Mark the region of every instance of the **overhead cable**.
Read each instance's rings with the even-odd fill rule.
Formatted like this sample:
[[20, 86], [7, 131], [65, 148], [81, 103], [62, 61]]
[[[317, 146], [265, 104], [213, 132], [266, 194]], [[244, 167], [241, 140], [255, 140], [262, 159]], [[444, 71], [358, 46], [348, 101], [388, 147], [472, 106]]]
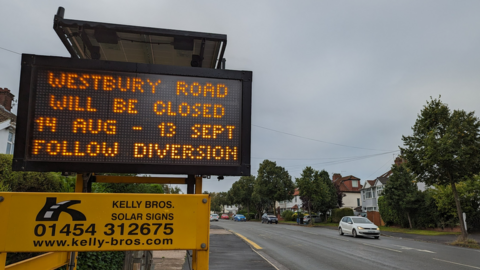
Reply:
[[392, 151], [394, 150], [376, 149], [368, 148], [353, 146], [346, 145], [342, 144], [334, 143], [316, 139], [306, 137], [299, 135], [289, 133], [273, 129], [257, 125], [253, 124], [252, 125], [252, 126], [280, 133], [296, 137], [305, 139], [319, 142], [329, 144], [334, 145], [351, 148], [361, 149], [365, 150], [384, 151]]

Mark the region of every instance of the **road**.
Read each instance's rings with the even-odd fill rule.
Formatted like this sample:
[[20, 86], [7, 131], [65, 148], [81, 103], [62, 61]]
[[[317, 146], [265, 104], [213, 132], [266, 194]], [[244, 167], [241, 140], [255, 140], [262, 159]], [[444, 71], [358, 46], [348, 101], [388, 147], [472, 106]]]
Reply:
[[428, 243], [390, 237], [382, 237], [378, 240], [367, 238], [354, 238], [350, 236], [340, 236], [337, 231], [328, 228], [296, 226], [277, 224], [263, 224], [259, 222], [237, 222], [222, 220], [214, 224], [241, 235], [258, 245], [261, 249], [256, 250], [273, 259], [274, 264], [277, 264], [279, 269], [320, 269], [324, 270], [337, 269], [413, 269], [444, 270], [459, 269], [480, 269], [480, 250], [462, 248], [433, 243]]

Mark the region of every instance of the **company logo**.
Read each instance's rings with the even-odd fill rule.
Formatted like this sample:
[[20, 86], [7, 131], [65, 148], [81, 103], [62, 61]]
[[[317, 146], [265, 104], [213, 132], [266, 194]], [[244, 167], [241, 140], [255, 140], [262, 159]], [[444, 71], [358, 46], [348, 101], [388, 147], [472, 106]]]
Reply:
[[79, 204], [82, 202], [79, 200], [72, 200], [64, 201], [57, 203], [57, 198], [53, 197], [47, 197], [46, 202], [44, 206], [37, 215], [36, 221], [57, 221], [61, 213], [64, 212], [68, 213], [72, 218], [73, 221], [86, 221], [86, 218], [84, 214], [77, 210], [67, 208], [75, 204]]

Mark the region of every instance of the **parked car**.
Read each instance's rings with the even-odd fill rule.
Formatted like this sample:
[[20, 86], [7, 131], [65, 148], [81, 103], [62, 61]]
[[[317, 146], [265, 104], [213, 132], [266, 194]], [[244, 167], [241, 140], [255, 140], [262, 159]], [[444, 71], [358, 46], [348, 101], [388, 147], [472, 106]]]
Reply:
[[278, 224], [278, 220], [276, 216], [274, 215], [264, 214], [262, 217], [262, 223], [272, 224], [273, 223]]
[[343, 217], [339, 223], [339, 234], [342, 235], [346, 234], [350, 234], [354, 237], [363, 236], [369, 236], [374, 238], [379, 239], [380, 233], [379, 227], [374, 224], [368, 219], [363, 217], [353, 216], [347, 216]]
[[235, 216], [233, 220], [236, 221], [242, 221], [246, 222], [246, 217], [244, 215], [239, 214], [235, 215]]
[[210, 217], [210, 221], [217, 221], [218, 223], [219, 217], [217, 214], [211, 214]]
[[313, 216], [314, 219], [314, 222], [319, 223], [321, 222], [320, 217], [315, 215], [309, 216], [311, 215], [305, 215], [303, 220], [304, 222], [304, 224], [308, 224]]
[[221, 217], [221, 219], [227, 219], [228, 221], [229, 217], [228, 214], [222, 214]]

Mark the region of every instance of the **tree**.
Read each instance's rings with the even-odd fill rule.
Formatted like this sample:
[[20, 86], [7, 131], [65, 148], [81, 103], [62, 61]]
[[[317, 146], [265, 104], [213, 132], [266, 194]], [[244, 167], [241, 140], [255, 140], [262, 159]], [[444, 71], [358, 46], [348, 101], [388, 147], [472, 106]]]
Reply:
[[420, 202], [420, 198], [419, 191], [416, 184], [415, 178], [406, 166], [402, 164], [403, 165], [392, 165], [392, 175], [390, 176], [383, 192], [384, 199], [388, 207], [394, 210], [399, 214], [405, 214], [408, 220], [410, 229], [413, 228], [411, 217], [412, 213], [417, 209]]
[[468, 113], [462, 110], [455, 110], [451, 112], [447, 105], [436, 99], [431, 99], [424, 107], [421, 112], [412, 128], [414, 134], [410, 136], [401, 136], [404, 143], [404, 148], [401, 148], [402, 154], [408, 161], [407, 165], [416, 175], [418, 180], [424, 182], [428, 185], [451, 186], [454, 197], [463, 239], [467, 239], [467, 234], [462, 217], [462, 209], [458, 194], [456, 187], [457, 183], [472, 177], [480, 172], [480, 122], [473, 112]]
[[182, 194], [182, 190], [177, 186], [172, 187], [170, 184], [170, 186], [166, 184], [163, 185], [163, 189], [165, 192], [165, 194]]
[[254, 193], [261, 198], [260, 201], [267, 201], [274, 210], [276, 216], [276, 210], [274, 206], [275, 201], [289, 200], [293, 199], [294, 189], [295, 191], [295, 186], [288, 172], [283, 167], [275, 165], [277, 163], [268, 160], [264, 160], [260, 165], [258, 170], [258, 174], [254, 189]]
[[[324, 196], [322, 200], [322, 204], [320, 205], [319, 210], [323, 215], [325, 218], [325, 222], [327, 221], [326, 217], [326, 213], [330, 210], [336, 208], [338, 204], [338, 200], [337, 191], [334, 184], [333, 183], [330, 179], [328, 172], [324, 170], [322, 170], [319, 174], [320, 179], [323, 185], [324, 191]], [[342, 194], [342, 199], [343, 197], [343, 192]]]
[[299, 191], [299, 195], [302, 201], [302, 207], [308, 210], [309, 215], [311, 215], [311, 210], [316, 199], [318, 200], [320, 189], [319, 182], [317, 176], [318, 172], [311, 167], [307, 166], [302, 172], [301, 177], [296, 179], [296, 184]]
[[250, 207], [253, 203], [253, 197], [252, 195], [254, 190], [255, 180], [256, 180], [254, 176], [242, 176], [238, 181], [234, 183], [228, 193], [231, 200], [233, 204], [238, 204], [244, 206], [246, 206], [247, 210], [247, 219], [250, 219]]
[[341, 190], [340, 187], [340, 185], [336, 184], [334, 184], [335, 192], [336, 202], [339, 208], [342, 208], [343, 204], [343, 200], [344, 194]]
[[[471, 179], [456, 184], [456, 187], [461, 204], [462, 209], [466, 214], [468, 218], [474, 216], [479, 212], [480, 206], [480, 176], [476, 176]], [[435, 203], [439, 211], [448, 217], [452, 217], [458, 220], [458, 215], [456, 210], [454, 198], [451, 186], [435, 186], [435, 189], [431, 189], [432, 197], [435, 199]]]

